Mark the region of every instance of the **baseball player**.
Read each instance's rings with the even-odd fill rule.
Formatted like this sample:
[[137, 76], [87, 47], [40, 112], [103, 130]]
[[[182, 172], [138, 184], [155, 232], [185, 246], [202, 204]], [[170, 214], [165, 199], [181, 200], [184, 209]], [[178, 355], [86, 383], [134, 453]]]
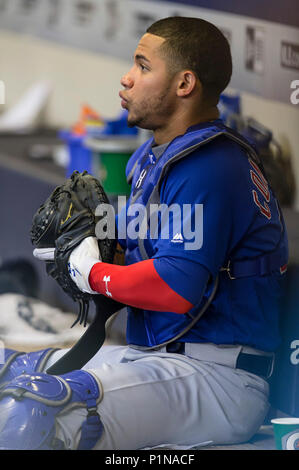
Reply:
[[[173, 17], [160, 20], [149, 27], [137, 46], [132, 67], [122, 78], [121, 104], [128, 112], [128, 123], [153, 131], [153, 136], [133, 154], [127, 165], [127, 177], [132, 189], [127, 205], [117, 218], [120, 236], [118, 241], [125, 253], [125, 266], [101, 262], [96, 237], [86, 237], [69, 257], [70, 277], [82, 291], [109, 297], [128, 306], [127, 346], [104, 346], [83, 368], [60, 376], [49, 375], [44, 371], [65, 354], [65, 350], [13, 356], [16, 352], [6, 350], [6, 361], [2, 369], [2, 392], [0, 402], [0, 447], [91, 449], [140, 449], [163, 445], [197, 446], [203, 443], [218, 444], [240, 443], [248, 440], [260, 427], [268, 410], [269, 377], [273, 366], [273, 354], [279, 343], [279, 307], [288, 254], [286, 229], [278, 203], [264, 173], [254, 147], [220, 121], [217, 105], [220, 94], [230, 82], [232, 63], [229, 43], [216, 27], [203, 19]], [[35, 257], [53, 259], [53, 252], [37, 251]], [[19, 376], [22, 367], [29, 372]]]

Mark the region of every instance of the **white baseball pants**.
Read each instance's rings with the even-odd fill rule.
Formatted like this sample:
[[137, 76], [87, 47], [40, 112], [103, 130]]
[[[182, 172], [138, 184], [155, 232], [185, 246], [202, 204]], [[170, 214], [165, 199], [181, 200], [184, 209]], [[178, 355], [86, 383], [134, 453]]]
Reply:
[[[200, 349], [199, 354], [206, 360], [201, 360], [185, 355], [169, 353], [164, 350], [152, 352], [143, 352], [124, 346], [104, 346], [83, 368], [90, 371], [100, 380], [104, 392], [102, 401], [98, 404], [98, 412], [104, 426], [104, 431], [94, 449], [113, 450], [129, 450], [156, 447], [163, 444], [181, 446], [197, 446], [204, 443], [216, 445], [246, 442], [260, 427], [268, 410], [268, 385], [266, 381], [250, 373], [234, 368], [234, 364], [241, 347], [221, 348], [214, 345], [195, 345]], [[76, 450], [80, 437], [80, 427], [86, 412], [85, 407], [60, 415], [57, 419], [57, 437], [63, 440], [68, 448]], [[61, 350], [53, 354], [48, 361], [47, 368], [62, 356], [66, 350]], [[188, 354], [188, 344], [185, 352]]]

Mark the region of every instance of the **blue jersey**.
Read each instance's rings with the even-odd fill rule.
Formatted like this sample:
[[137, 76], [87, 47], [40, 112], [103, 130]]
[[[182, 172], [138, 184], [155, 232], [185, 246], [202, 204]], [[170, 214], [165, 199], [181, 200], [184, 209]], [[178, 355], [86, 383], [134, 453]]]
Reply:
[[[207, 280], [214, 280], [219, 274], [219, 286], [215, 297], [209, 308], [194, 327], [180, 339], [183, 341], [196, 342], [211, 342], [217, 344], [242, 344], [268, 351], [275, 350], [279, 343], [279, 299], [282, 293], [283, 274], [279, 268], [270, 273], [246, 276], [232, 280], [225, 269], [232, 258], [234, 261], [253, 260], [266, 253], [271, 253], [279, 248], [287, 254], [287, 237], [279, 207], [271, 189], [260, 169], [240, 145], [224, 136], [220, 136], [171, 165], [159, 188], [160, 204], [165, 206], [166, 214], [162, 211], [151, 234], [144, 241], [144, 246], [149, 257], [153, 258], [156, 270], [165, 282], [176, 292], [196, 306], [197, 310], [203, 306], [212, 288], [211, 283], [206, 287]], [[152, 155], [157, 158], [160, 150], [152, 147]], [[196, 129], [209, 127], [209, 124], [201, 124]], [[186, 319], [182, 320], [182, 328], [187, 324]], [[153, 318], [157, 315], [152, 311]]]

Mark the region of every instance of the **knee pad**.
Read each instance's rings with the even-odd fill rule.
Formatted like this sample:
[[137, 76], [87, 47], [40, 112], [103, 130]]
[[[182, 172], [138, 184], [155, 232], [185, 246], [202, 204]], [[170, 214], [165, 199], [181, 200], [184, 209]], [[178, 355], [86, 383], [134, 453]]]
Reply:
[[57, 349], [53, 348], [49, 348], [43, 350], [27, 353], [16, 351], [9, 349], [4, 349], [4, 364], [0, 364], [0, 390], [5, 384], [9, 382], [14, 378], [24, 373], [41, 372], [44, 370], [46, 362], [49, 358]]
[[64, 443], [56, 437], [55, 418], [61, 413], [70, 412], [75, 408], [86, 408], [86, 416], [81, 427], [81, 438], [78, 446], [78, 450], [88, 450], [93, 448], [102, 434], [103, 426], [97, 411], [97, 406], [103, 395], [100, 382], [88, 371], [78, 370], [59, 376], [54, 376], [44, 373], [32, 375], [24, 374], [14, 379], [3, 387], [0, 393], [0, 449], [13, 450], [45, 450], [66, 449]]

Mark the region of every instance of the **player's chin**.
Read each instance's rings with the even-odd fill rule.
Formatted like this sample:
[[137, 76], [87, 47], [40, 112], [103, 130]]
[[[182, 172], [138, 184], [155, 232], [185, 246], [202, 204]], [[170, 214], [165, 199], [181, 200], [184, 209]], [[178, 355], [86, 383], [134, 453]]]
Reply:
[[132, 110], [134, 109], [128, 109], [127, 123], [129, 127], [133, 127], [136, 126], [143, 129], [151, 129], [148, 126], [146, 115], [144, 113], [142, 114], [135, 111]]
[[138, 117], [129, 111], [128, 114], [127, 119], [127, 123], [128, 127], [132, 127], [139, 126], [140, 128], [140, 124], [141, 120]]

